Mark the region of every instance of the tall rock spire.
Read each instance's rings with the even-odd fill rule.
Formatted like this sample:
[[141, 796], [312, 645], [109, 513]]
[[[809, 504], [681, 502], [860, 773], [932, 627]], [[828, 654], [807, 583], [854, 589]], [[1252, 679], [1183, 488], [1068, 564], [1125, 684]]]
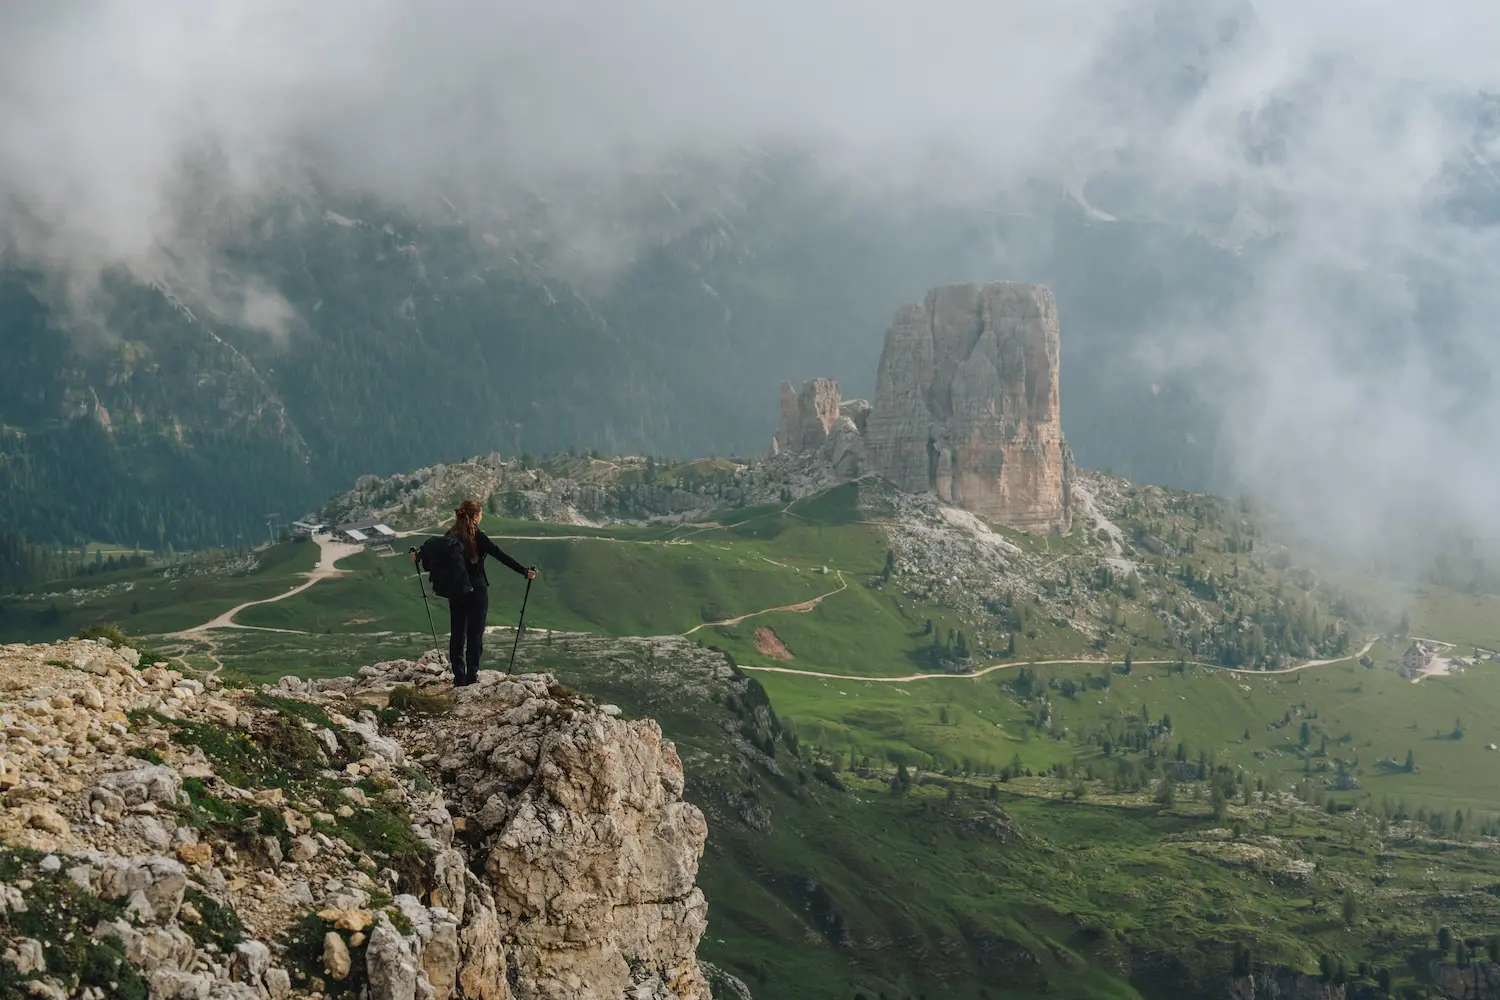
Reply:
[[993, 521], [1035, 531], [1067, 530], [1072, 460], [1061, 430], [1059, 396], [1059, 327], [1054, 297], [1047, 287], [1011, 282], [943, 286], [929, 292], [923, 304], [901, 306], [886, 337], [878, 373], [876, 398], [864, 437], [871, 469], [908, 492], [929, 492]]

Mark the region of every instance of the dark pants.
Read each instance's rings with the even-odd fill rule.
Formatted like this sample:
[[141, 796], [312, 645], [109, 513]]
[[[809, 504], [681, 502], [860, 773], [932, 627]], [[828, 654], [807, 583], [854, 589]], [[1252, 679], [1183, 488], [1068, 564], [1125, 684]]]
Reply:
[[480, 586], [464, 597], [450, 600], [450, 662], [453, 671], [455, 684], [473, 683], [476, 678], [481, 655], [488, 605], [488, 589]]

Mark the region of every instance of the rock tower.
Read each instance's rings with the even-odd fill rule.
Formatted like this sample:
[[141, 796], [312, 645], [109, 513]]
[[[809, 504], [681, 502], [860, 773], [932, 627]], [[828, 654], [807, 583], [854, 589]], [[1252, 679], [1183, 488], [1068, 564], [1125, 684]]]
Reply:
[[[901, 306], [887, 334], [879, 365], [875, 401], [860, 430], [861, 470], [880, 474], [907, 492], [927, 492], [993, 521], [1036, 532], [1066, 531], [1070, 524], [1069, 501], [1074, 462], [1061, 430], [1059, 394], [1059, 326], [1054, 296], [1045, 286], [1011, 282], [943, 286], [929, 291], [923, 303]], [[807, 383], [800, 395], [783, 385], [782, 426], [775, 443], [784, 451], [828, 450], [806, 415], [837, 412], [837, 384], [822, 379]]]

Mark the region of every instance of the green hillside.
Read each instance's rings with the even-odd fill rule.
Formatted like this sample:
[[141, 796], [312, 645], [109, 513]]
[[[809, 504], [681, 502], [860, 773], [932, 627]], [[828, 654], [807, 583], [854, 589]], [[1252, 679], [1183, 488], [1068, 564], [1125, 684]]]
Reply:
[[42, 641], [73, 635], [89, 625], [104, 622], [123, 622], [133, 633], [166, 633], [195, 626], [242, 602], [273, 597], [301, 583], [318, 559], [317, 547], [307, 542], [289, 542], [241, 555], [210, 553], [169, 566], [159, 565], [36, 586], [0, 598], [0, 641]]
[[[1383, 604], [1374, 586], [1351, 591], [1273, 542], [1247, 509], [1096, 476], [1086, 481], [1098, 510], [1063, 537], [1041, 538], [961, 522], [867, 480], [790, 503], [721, 512], [697, 524], [588, 528], [489, 518], [484, 527], [517, 559], [540, 566], [516, 669], [549, 669], [567, 684], [660, 722], [685, 759], [691, 799], [708, 813], [712, 834], [700, 877], [712, 911], [702, 954], [743, 978], [758, 997], [1219, 997], [1231, 972], [1258, 964], [1331, 979], [1426, 989], [1432, 964], [1459, 957], [1436, 949], [1438, 927], [1477, 955], [1500, 929], [1500, 780], [1500, 665], [1481, 661], [1414, 681], [1396, 669], [1409, 634], [1463, 645], [1440, 650], [1468, 660], [1494, 629], [1495, 597], [1429, 588]], [[6, 638], [43, 638], [36, 616], [58, 599], [49, 635], [116, 618], [167, 654], [251, 680], [341, 673], [383, 659], [414, 657], [433, 644], [416, 579], [404, 557], [364, 552], [340, 561], [341, 574], [281, 600], [319, 558], [304, 541], [259, 550], [248, 560], [201, 561], [194, 576], [169, 580], [163, 566], [98, 576], [67, 610], [56, 595], [25, 593], [0, 601]], [[489, 664], [508, 657], [523, 582], [494, 565]], [[167, 639], [248, 599], [233, 628]], [[443, 602], [433, 601], [440, 645], [445, 638]]]

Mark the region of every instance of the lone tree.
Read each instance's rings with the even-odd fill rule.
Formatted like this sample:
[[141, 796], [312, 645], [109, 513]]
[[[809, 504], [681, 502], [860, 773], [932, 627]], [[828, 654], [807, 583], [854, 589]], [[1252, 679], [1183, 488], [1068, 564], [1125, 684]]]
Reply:
[[1224, 788], [1219, 782], [1215, 781], [1212, 786], [1211, 795], [1211, 806], [1215, 820], [1222, 821], [1226, 818], [1228, 811], [1228, 803]]
[[1309, 723], [1305, 721], [1301, 725], [1299, 735], [1300, 745], [1305, 748], [1310, 744], [1311, 732]]
[[1414, 755], [1413, 751], [1409, 749], [1404, 762], [1403, 769], [1405, 772], [1409, 773], [1413, 772], [1415, 767], [1414, 760]]
[[1342, 905], [1342, 919], [1345, 927], [1352, 927], [1358, 920], [1358, 902], [1352, 890], [1347, 888], [1343, 894]]
[[1450, 927], [1446, 925], [1439, 926], [1437, 934], [1437, 945], [1441, 954], [1446, 955], [1452, 950], [1454, 940], [1452, 931]]

